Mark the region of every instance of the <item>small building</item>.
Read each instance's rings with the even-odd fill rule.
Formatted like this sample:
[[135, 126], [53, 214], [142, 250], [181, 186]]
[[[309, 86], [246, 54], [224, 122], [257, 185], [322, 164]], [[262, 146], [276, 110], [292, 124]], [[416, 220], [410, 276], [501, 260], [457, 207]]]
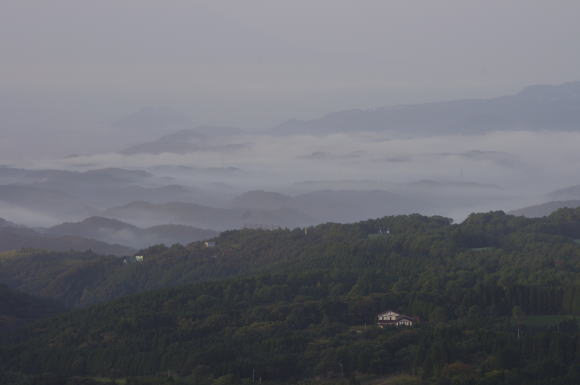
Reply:
[[406, 315], [390, 310], [379, 314], [377, 317], [378, 318], [377, 325], [382, 328], [387, 327], [411, 327], [417, 324], [420, 321], [417, 317]]
[[140, 255], [136, 256], [135, 257], [135, 261], [138, 262], [143, 262], [144, 260], [144, 256]]
[[391, 231], [388, 227], [380, 226], [379, 226], [376, 231], [376, 232], [368, 234], [368, 239], [375, 240], [379, 240], [386, 239], [391, 235]]
[[385, 226], [379, 226], [377, 232], [378, 230], [378, 234], [389, 235], [390, 235], [391, 232], [389, 228]]
[[204, 247], [208, 248], [212, 248], [216, 246], [216, 242], [214, 241], [205, 241], [204, 243]]

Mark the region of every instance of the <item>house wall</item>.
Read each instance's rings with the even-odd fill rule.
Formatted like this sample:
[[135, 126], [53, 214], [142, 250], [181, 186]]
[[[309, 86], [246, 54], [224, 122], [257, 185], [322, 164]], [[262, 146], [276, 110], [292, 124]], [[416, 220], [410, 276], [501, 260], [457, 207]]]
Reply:
[[395, 312], [389, 311], [378, 315], [378, 323], [381, 328], [385, 326], [413, 326], [415, 322], [406, 315], [402, 315]]

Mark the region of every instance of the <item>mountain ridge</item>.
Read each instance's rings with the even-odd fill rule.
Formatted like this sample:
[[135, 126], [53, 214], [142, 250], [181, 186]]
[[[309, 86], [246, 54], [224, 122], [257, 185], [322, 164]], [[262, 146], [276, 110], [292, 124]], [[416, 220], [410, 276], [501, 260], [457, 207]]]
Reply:
[[409, 135], [418, 135], [478, 134], [484, 132], [500, 130], [551, 130], [580, 131], [580, 80], [556, 85], [537, 85], [527, 87], [515, 94], [487, 99], [469, 99], [383, 107], [372, 109], [358, 109], [333, 112], [317, 119], [304, 121], [290, 120], [270, 130], [271, 133], [284, 135], [301, 134], [310, 134], [315, 135], [346, 132], [371, 131], [391, 131]]
[[43, 249], [57, 251], [79, 250], [78, 251], [92, 250], [100, 254], [121, 256], [134, 254], [135, 249], [121, 244], [111, 244], [95, 239], [79, 236], [59, 234], [46, 234], [41, 230], [32, 229], [22, 226], [0, 226], [0, 252], [22, 249]]
[[220, 231], [246, 227], [262, 227], [266, 228], [277, 227], [297, 227], [317, 222], [308, 215], [294, 209], [284, 208], [272, 210], [228, 208], [219, 208], [185, 202], [170, 202], [157, 204], [143, 201], [135, 201], [122, 206], [110, 208], [102, 212], [102, 215], [145, 226], [153, 226], [163, 223], [169, 223], [187, 225]]
[[48, 228], [44, 231], [48, 234], [63, 236], [69, 236], [90, 237], [104, 242], [122, 244], [134, 248], [142, 248], [157, 244], [164, 244], [171, 245], [176, 243], [187, 244], [196, 241], [212, 238], [219, 234], [215, 231], [203, 229], [185, 225], [168, 224], [158, 225], [146, 228], [142, 228], [116, 219], [97, 216], [93, 216], [78, 222], [68, 222]]
[[509, 211], [509, 214], [534, 218], [535, 217], [544, 217], [550, 215], [556, 211], [563, 208], [573, 208], [580, 207], [580, 200], [569, 200], [567, 201], [552, 201]]

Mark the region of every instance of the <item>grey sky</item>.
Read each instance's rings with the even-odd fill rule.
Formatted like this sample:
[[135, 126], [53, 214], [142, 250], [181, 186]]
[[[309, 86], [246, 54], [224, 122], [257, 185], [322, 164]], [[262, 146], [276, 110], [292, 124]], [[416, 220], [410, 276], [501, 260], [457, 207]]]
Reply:
[[[85, 124], [89, 121], [116, 117], [144, 105], [174, 106], [187, 112], [199, 123], [234, 124], [265, 127], [291, 117], [308, 118], [338, 109], [477, 95], [495, 95], [534, 83], [556, 83], [580, 79], [580, 52], [578, 48], [580, 2], [560, 0], [291, 0], [198, 1], [192, 0], [1, 0], [0, 5], [0, 98], [6, 109], [24, 105], [21, 115], [27, 115], [26, 105], [46, 110], [45, 126]], [[20, 115], [5, 124], [13, 128]]]
[[[267, 135], [264, 130], [291, 118], [310, 119], [339, 110], [472, 97], [491, 97], [514, 93], [531, 84], [557, 84], [580, 79], [579, 0], [36, 0], [0, 0], [0, 165], [35, 168], [94, 169], [104, 167], [154, 170], [164, 183], [179, 183], [223, 193], [260, 189], [299, 193], [315, 189], [384, 189], [402, 192], [415, 182], [438, 181], [452, 185], [475, 182], [498, 187], [480, 192], [461, 192], [447, 199], [461, 211], [435, 213], [459, 217], [475, 210], [508, 209], [543, 201], [548, 191], [577, 184], [580, 136], [577, 132], [517, 131], [519, 122], [487, 132], [463, 137], [463, 125], [451, 134], [417, 137], [396, 127], [380, 132], [348, 131], [323, 135]], [[192, 125], [209, 124], [256, 129], [246, 135], [193, 137], [189, 151], [119, 152], [191, 125], [185, 117], [182, 126], [146, 127], [151, 115], [130, 115], [146, 106], [169, 107], [142, 111], [177, 111], [191, 117]], [[13, 207], [2, 206], [0, 217], [34, 218], [37, 212]], [[134, 125], [113, 123], [126, 116], [136, 116]], [[44, 223], [55, 218], [38, 218]]]

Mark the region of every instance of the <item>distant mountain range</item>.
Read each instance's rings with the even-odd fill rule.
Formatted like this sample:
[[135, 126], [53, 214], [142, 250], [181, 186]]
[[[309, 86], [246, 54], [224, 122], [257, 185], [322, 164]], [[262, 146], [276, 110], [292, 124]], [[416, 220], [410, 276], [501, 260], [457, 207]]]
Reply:
[[518, 216], [533, 217], [542, 217], [547, 216], [551, 214], [557, 210], [563, 208], [575, 208], [580, 207], [580, 200], [572, 200], [568, 201], [553, 201], [541, 204], [530, 206], [523, 208], [515, 210], [510, 211], [509, 214]]
[[156, 140], [135, 145], [121, 151], [121, 153], [130, 155], [135, 154], [150, 154], [173, 153], [182, 154], [200, 151], [224, 151], [233, 150], [244, 147], [244, 144], [228, 144], [212, 143], [207, 141], [208, 138], [229, 136], [234, 135], [239, 135], [243, 133], [241, 129], [230, 127], [208, 126], [199, 126], [195, 128], [180, 130], [162, 137]]
[[[357, 109], [334, 112], [313, 120], [290, 120], [261, 133], [279, 135], [305, 134], [310, 135], [325, 135], [334, 133], [377, 132], [387, 131], [406, 136], [416, 136], [476, 134], [492, 131], [526, 130], [531, 131], [549, 130], [554, 131], [580, 131], [580, 81], [555, 85], [536, 85], [525, 88], [517, 94], [487, 99], [471, 99], [381, 107], [374, 109]], [[148, 140], [121, 150], [122, 154], [147, 154], [233, 151], [245, 147], [245, 143], [232, 143], [209, 140], [213, 138], [222, 138], [245, 134], [244, 130], [235, 127], [207, 126], [194, 126], [191, 120], [184, 115], [170, 109], [158, 108], [145, 108], [118, 121], [114, 127], [148, 130], [154, 132], [171, 132], [154, 140]], [[313, 153], [304, 157], [321, 157], [323, 153]]]
[[256, 209], [271, 209], [290, 208], [296, 206], [293, 197], [279, 193], [260, 190], [252, 190], [244, 193], [234, 198], [231, 203], [233, 207], [239, 208]]
[[300, 134], [318, 135], [343, 132], [376, 131], [391, 131], [407, 135], [478, 134], [483, 132], [501, 130], [541, 130], [580, 131], [580, 82], [571, 82], [556, 86], [540, 85], [528, 87], [517, 94], [489, 99], [462, 100], [378, 108], [370, 110], [351, 110], [332, 113], [318, 119], [305, 121], [292, 120], [272, 129], [271, 133], [283, 135]]
[[117, 136], [124, 137], [130, 136], [134, 141], [127, 143], [138, 143], [118, 151], [123, 154], [150, 154], [173, 153], [183, 154], [198, 151], [227, 151], [231, 146], [212, 145], [206, 142], [210, 138], [244, 134], [244, 130], [234, 127], [203, 125], [196, 125], [188, 115], [174, 109], [166, 107], [146, 107], [123, 117], [112, 123], [111, 127], [121, 132]]
[[0, 218], [0, 229], [5, 228], [10, 228], [19, 227], [18, 225], [12, 222], [6, 220], [2, 218]]
[[330, 221], [344, 223], [358, 221], [377, 216], [409, 214], [420, 212], [430, 212], [437, 213], [437, 210], [456, 207], [463, 205], [467, 206], [490, 201], [504, 194], [497, 186], [465, 182], [423, 180], [417, 182], [393, 187], [394, 191], [377, 190], [326, 189], [309, 192], [293, 196], [259, 190], [250, 191], [240, 195], [232, 200], [231, 205], [236, 208], [269, 210], [278, 209], [292, 209], [301, 211], [317, 219], [319, 223]]
[[[214, 204], [220, 201], [219, 195], [194, 188], [173, 184], [171, 179], [156, 176], [146, 171], [113, 168], [89, 170], [85, 172], [53, 170], [40, 170], [0, 167], [0, 216], [21, 223], [18, 217], [29, 218], [27, 224], [44, 226], [52, 219], [52, 223], [75, 220], [98, 214], [100, 209], [126, 204], [133, 201], [166, 202], [170, 201], [199, 202], [206, 204]], [[228, 175], [228, 173], [237, 172], [236, 168], [235, 169], [197, 170], [201, 173], [216, 173]], [[35, 222], [35, 218], [42, 219]]]
[[[80, 250], [79, 251], [91, 250], [97, 253], [107, 255], [116, 255], [120, 256], [133, 254], [135, 250], [129, 247], [118, 244], [111, 244], [86, 237], [71, 235], [44, 234], [41, 230], [36, 230], [20, 226], [4, 225], [0, 225], [0, 252], [5, 251], [23, 249], [40, 249], [58, 251]], [[6, 222], [0, 218], [0, 224], [5, 224]]]
[[[137, 201], [103, 210], [98, 215], [146, 227], [169, 223], [193, 226], [199, 228], [220, 231], [242, 228], [271, 228], [284, 227], [293, 228], [327, 222], [347, 223], [378, 216], [408, 214], [420, 212], [428, 212], [437, 213], [444, 209], [477, 204], [492, 201], [505, 194], [498, 186], [464, 182], [425, 181], [399, 186], [396, 192], [381, 190], [317, 190], [292, 196], [277, 192], [258, 190], [249, 191], [233, 198], [228, 207], [216, 207], [187, 202], [171, 202], [159, 203], [144, 201]], [[105, 238], [111, 241], [119, 238]]]
[[[271, 228], [276, 227], [297, 227], [330, 221], [346, 223], [383, 215], [393, 215], [415, 213], [443, 214], [459, 207], [471, 207], [504, 198], [506, 193], [497, 186], [460, 180], [422, 180], [411, 183], [368, 183], [364, 181], [315, 181], [288, 187], [292, 195], [278, 192], [255, 190], [236, 196], [236, 189], [226, 185], [214, 186], [207, 184], [201, 188], [172, 184], [176, 180], [184, 180], [211, 175], [222, 178], [243, 176], [244, 171], [234, 167], [199, 168], [183, 166], [151, 166], [150, 171], [112, 168], [85, 171], [35, 170], [0, 167], [0, 216], [17, 223], [37, 227], [47, 227], [64, 222], [71, 223], [66, 232], [52, 234], [81, 236], [111, 243], [118, 243], [134, 247], [142, 247], [154, 242], [165, 243], [191, 241], [204, 234], [202, 229], [217, 231], [247, 227]], [[96, 216], [116, 219], [135, 226], [119, 230], [106, 226], [101, 233], [92, 222], [82, 223], [83, 219]], [[135, 227], [148, 227], [167, 224], [186, 225], [197, 229], [173, 229], [168, 232], [180, 233], [184, 236], [156, 235], [153, 230]], [[78, 230], [87, 224], [88, 230]]]
[[580, 200], [580, 185], [571, 186], [556, 190], [548, 194], [548, 197], [553, 200]]
[[46, 228], [30, 228], [18, 225], [0, 218], [0, 252], [25, 248], [58, 251], [76, 250], [80, 251], [91, 250], [99, 254], [124, 256], [133, 254], [136, 249], [143, 248], [158, 244], [172, 245], [177, 243], [184, 244], [212, 238], [218, 235], [216, 231], [201, 229], [185, 225], [173, 224], [159, 225], [146, 228], [142, 228], [114, 219], [93, 216], [79, 222], [69, 222]]
[[246, 227], [253, 228], [266, 228], [287, 227], [292, 228], [316, 223], [315, 219], [304, 213], [292, 208], [281, 208], [272, 210], [258, 209], [226, 208], [217, 208], [190, 203], [178, 202], [162, 203], [158, 204], [140, 201], [136, 201], [123, 206], [111, 208], [102, 212], [104, 216], [118, 219], [128, 222], [144, 225], [155, 225], [161, 223], [168, 223], [181, 224], [221, 231]]
[[549, 215], [555, 211], [562, 208], [573, 208], [580, 207], [580, 185], [574, 185], [555, 190], [549, 193], [544, 196], [546, 202], [510, 211], [510, 214], [529, 217], [541, 217]]
[[338, 222], [350, 222], [380, 215], [391, 215], [412, 213], [424, 208], [432, 207], [432, 203], [426, 200], [381, 190], [367, 191], [345, 190], [338, 191], [330, 190], [321, 190], [294, 196], [259, 190], [247, 192], [236, 197], [231, 202], [229, 208], [219, 208], [184, 202], [155, 203], [138, 201], [104, 210], [100, 215], [144, 226], [150, 226], [162, 223], [176, 223], [220, 231], [247, 227], [254, 228], [300, 227], [329, 221]]
[[103, 242], [120, 244], [136, 248], [142, 248], [157, 244], [162, 244], [171, 245], [176, 243], [187, 244], [196, 241], [213, 238], [219, 234], [215, 231], [196, 228], [184, 225], [160, 225], [143, 229], [136, 226], [113, 219], [95, 216], [86, 219], [80, 222], [74, 222], [64, 223], [50, 228], [46, 230], [46, 234], [57, 236], [74, 236], [88, 238], [93, 238]]

